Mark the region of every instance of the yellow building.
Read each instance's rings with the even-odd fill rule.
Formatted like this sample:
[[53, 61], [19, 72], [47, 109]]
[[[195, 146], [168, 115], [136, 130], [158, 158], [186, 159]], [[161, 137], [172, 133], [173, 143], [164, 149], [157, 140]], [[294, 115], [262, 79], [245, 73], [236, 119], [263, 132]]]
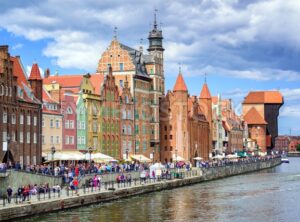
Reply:
[[[43, 92], [43, 101], [42, 122], [42, 152], [47, 153], [51, 153], [51, 148], [55, 146], [55, 150], [62, 150], [62, 122], [63, 116], [60, 111], [60, 106], [56, 101], [52, 99], [49, 93], [44, 89]], [[75, 138], [72, 139], [75, 141]]]

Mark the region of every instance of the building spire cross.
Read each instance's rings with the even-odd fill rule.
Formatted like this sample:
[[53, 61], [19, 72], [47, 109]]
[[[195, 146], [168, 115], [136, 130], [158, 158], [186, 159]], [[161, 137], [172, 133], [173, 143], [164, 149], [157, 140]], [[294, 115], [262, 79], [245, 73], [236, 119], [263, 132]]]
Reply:
[[117, 39], [117, 32], [118, 28], [116, 27], [114, 27], [114, 39]]

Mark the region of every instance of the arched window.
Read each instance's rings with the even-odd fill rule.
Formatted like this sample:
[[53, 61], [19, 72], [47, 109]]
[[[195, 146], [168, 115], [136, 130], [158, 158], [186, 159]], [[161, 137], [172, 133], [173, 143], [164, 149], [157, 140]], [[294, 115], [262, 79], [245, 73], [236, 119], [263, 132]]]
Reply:
[[122, 134], [126, 134], [126, 125], [123, 125], [122, 128]]
[[73, 111], [71, 107], [68, 107], [67, 110], [67, 114], [73, 114]]
[[127, 134], [130, 135], [132, 134], [131, 126], [129, 124], [127, 127]]

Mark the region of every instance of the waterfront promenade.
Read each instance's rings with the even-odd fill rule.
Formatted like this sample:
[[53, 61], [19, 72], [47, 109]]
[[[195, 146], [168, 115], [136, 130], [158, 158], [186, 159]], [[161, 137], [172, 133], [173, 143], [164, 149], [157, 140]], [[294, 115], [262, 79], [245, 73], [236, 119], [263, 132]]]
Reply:
[[189, 171], [181, 172], [180, 178], [174, 178], [174, 174], [168, 179], [157, 180], [151, 179], [144, 181], [136, 179], [126, 183], [117, 183], [114, 181], [102, 183], [101, 187], [93, 188], [84, 187], [78, 190], [78, 195], [73, 191], [63, 189], [59, 196], [57, 193], [36, 195], [31, 197], [29, 201], [27, 199], [23, 202], [19, 203], [16, 198], [13, 199], [11, 204], [5, 204], [0, 207], [0, 221], [24, 217], [32, 215], [55, 211], [96, 203], [114, 200], [118, 199], [166, 189], [170, 189], [183, 186], [210, 180], [222, 178], [269, 168], [280, 164], [281, 162], [280, 158], [275, 158], [268, 160], [249, 163], [208, 168], [194, 168]]

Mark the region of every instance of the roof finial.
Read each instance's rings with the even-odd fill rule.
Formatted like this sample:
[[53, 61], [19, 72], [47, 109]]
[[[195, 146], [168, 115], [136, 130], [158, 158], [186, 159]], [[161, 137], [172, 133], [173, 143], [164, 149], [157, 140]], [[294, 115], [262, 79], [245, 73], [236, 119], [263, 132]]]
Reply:
[[181, 75], [181, 63], [179, 63], [179, 72]]
[[156, 31], [157, 27], [157, 21], [156, 19], [157, 15], [157, 11], [158, 11], [155, 7], [154, 14], [154, 28]]
[[118, 28], [116, 27], [114, 27], [114, 38], [116, 41], [117, 37], [117, 32]]
[[207, 74], [205, 72], [204, 77], [204, 82], [206, 85], [207, 81]]
[[139, 46], [140, 52], [143, 52], [143, 47], [142, 42], [143, 44], [143, 38], [141, 38], [140, 41], [140, 48]]

